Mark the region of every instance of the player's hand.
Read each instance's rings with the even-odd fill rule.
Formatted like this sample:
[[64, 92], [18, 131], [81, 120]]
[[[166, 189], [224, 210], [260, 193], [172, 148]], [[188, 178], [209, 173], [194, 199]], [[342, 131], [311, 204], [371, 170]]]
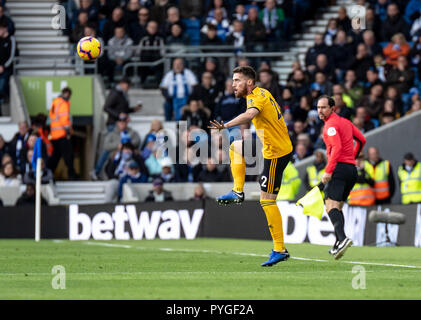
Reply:
[[325, 172], [322, 177], [321, 180], [322, 183], [325, 184], [331, 180], [332, 176], [333, 175]]
[[207, 127], [210, 129], [216, 129], [220, 131], [221, 130], [226, 129], [225, 125], [223, 121], [219, 122], [215, 120], [211, 120], [210, 123], [212, 125]]

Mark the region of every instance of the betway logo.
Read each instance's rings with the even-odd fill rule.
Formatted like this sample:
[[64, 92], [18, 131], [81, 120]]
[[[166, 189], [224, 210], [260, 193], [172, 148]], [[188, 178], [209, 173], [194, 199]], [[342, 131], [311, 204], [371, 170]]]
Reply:
[[130, 236], [129, 231], [125, 228], [127, 224], [131, 232], [132, 239], [138, 240], [143, 239], [154, 239], [158, 236], [161, 239], [180, 239], [182, 229], [186, 239], [195, 239], [204, 212], [203, 209], [195, 209], [190, 220], [189, 210], [176, 210], [154, 211], [150, 214], [144, 210], [138, 216], [135, 205], [129, 205], [125, 206], [121, 205], [115, 207], [115, 211], [111, 214], [104, 212], [97, 213], [92, 219], [85, 213], [80, 213], [78, 205], [70, 205], [69, 210], [69, 240], [87, 240], [91, 238], [98, 240], [109, 240], [113, 239], [122, 240], [129, 240]]

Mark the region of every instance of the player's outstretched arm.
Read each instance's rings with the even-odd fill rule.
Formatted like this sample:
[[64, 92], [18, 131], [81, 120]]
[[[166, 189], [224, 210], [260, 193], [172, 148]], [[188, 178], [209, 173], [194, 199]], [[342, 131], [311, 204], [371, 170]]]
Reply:
[[238, 126], [240, 125], [249, 123], [259, 112], [259, 110], [255, 108], [250, 108], [245, 112], [228, 122], [224, 124], [224, 122], [223, 121], [219, 122], [215, 120], [211, 121], [210, 122], [210, 126], [207, 127], [210, 129], [216, 129], [221, 130], [227, 128]]

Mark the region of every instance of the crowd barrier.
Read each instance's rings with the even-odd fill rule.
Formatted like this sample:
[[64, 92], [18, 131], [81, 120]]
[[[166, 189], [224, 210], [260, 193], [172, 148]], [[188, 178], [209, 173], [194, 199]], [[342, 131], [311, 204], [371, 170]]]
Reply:
[[[142, 203], [118, 205], [111, 204], [101, 205], [90, 205], [50, 206], [42, 207], [41, 226], [41, 238], [47, 239], [94, 240], [105, 240], [178, 239], [182, 238], [193, 239], [197, 237], [251, 239], [260, 240], [270, 240], [266, 219], [258, 201], [246, 201], [240, 206], [220, 206], [212, 199], [202, 201], [186, 201], [155, 203]], [[355, 246], [372, 245], [386, 241], [385, 224], [370, 222], [368, 218], [370, 210], [378, 210], [400, 212], [406, 216], [406, 222], [401, 225], [388, 225], [390, 241], [406, 246], [421, 246], [421, 204], [413, 205], [391, 205], [364, 207], [344, 206], [344, 211], [347, 236], [352, 238]], [[301, 207], [289, 202], [277, 202], [282, 213], [286, 243], [298, 243], [309, 242], [313, 244], [332, 245], [335, 240], [332, 226], [325, 212], [321, 220], [303, 215]], [[0, 238], [34, 238], [34, 209], [31, 205], [24, 207], [0, 208]]]

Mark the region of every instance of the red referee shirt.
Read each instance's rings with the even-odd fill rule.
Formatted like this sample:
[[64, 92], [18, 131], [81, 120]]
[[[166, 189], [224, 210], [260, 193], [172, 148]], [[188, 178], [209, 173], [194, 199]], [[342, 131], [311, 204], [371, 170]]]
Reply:
[[[355, 165], [355, 159], [363, 148], [366, 142], [366, 140], [362, 133], [348, 120], [334, 113], [333, 113], [326, 119], [323, 131], [323, 139], [326, 145], [326, 151], [328, 162], [325, 171], [327, 173], [332, 174], [338, 162], [349, 163]], [[354, 147], [354, 139], [356, 143]]]

